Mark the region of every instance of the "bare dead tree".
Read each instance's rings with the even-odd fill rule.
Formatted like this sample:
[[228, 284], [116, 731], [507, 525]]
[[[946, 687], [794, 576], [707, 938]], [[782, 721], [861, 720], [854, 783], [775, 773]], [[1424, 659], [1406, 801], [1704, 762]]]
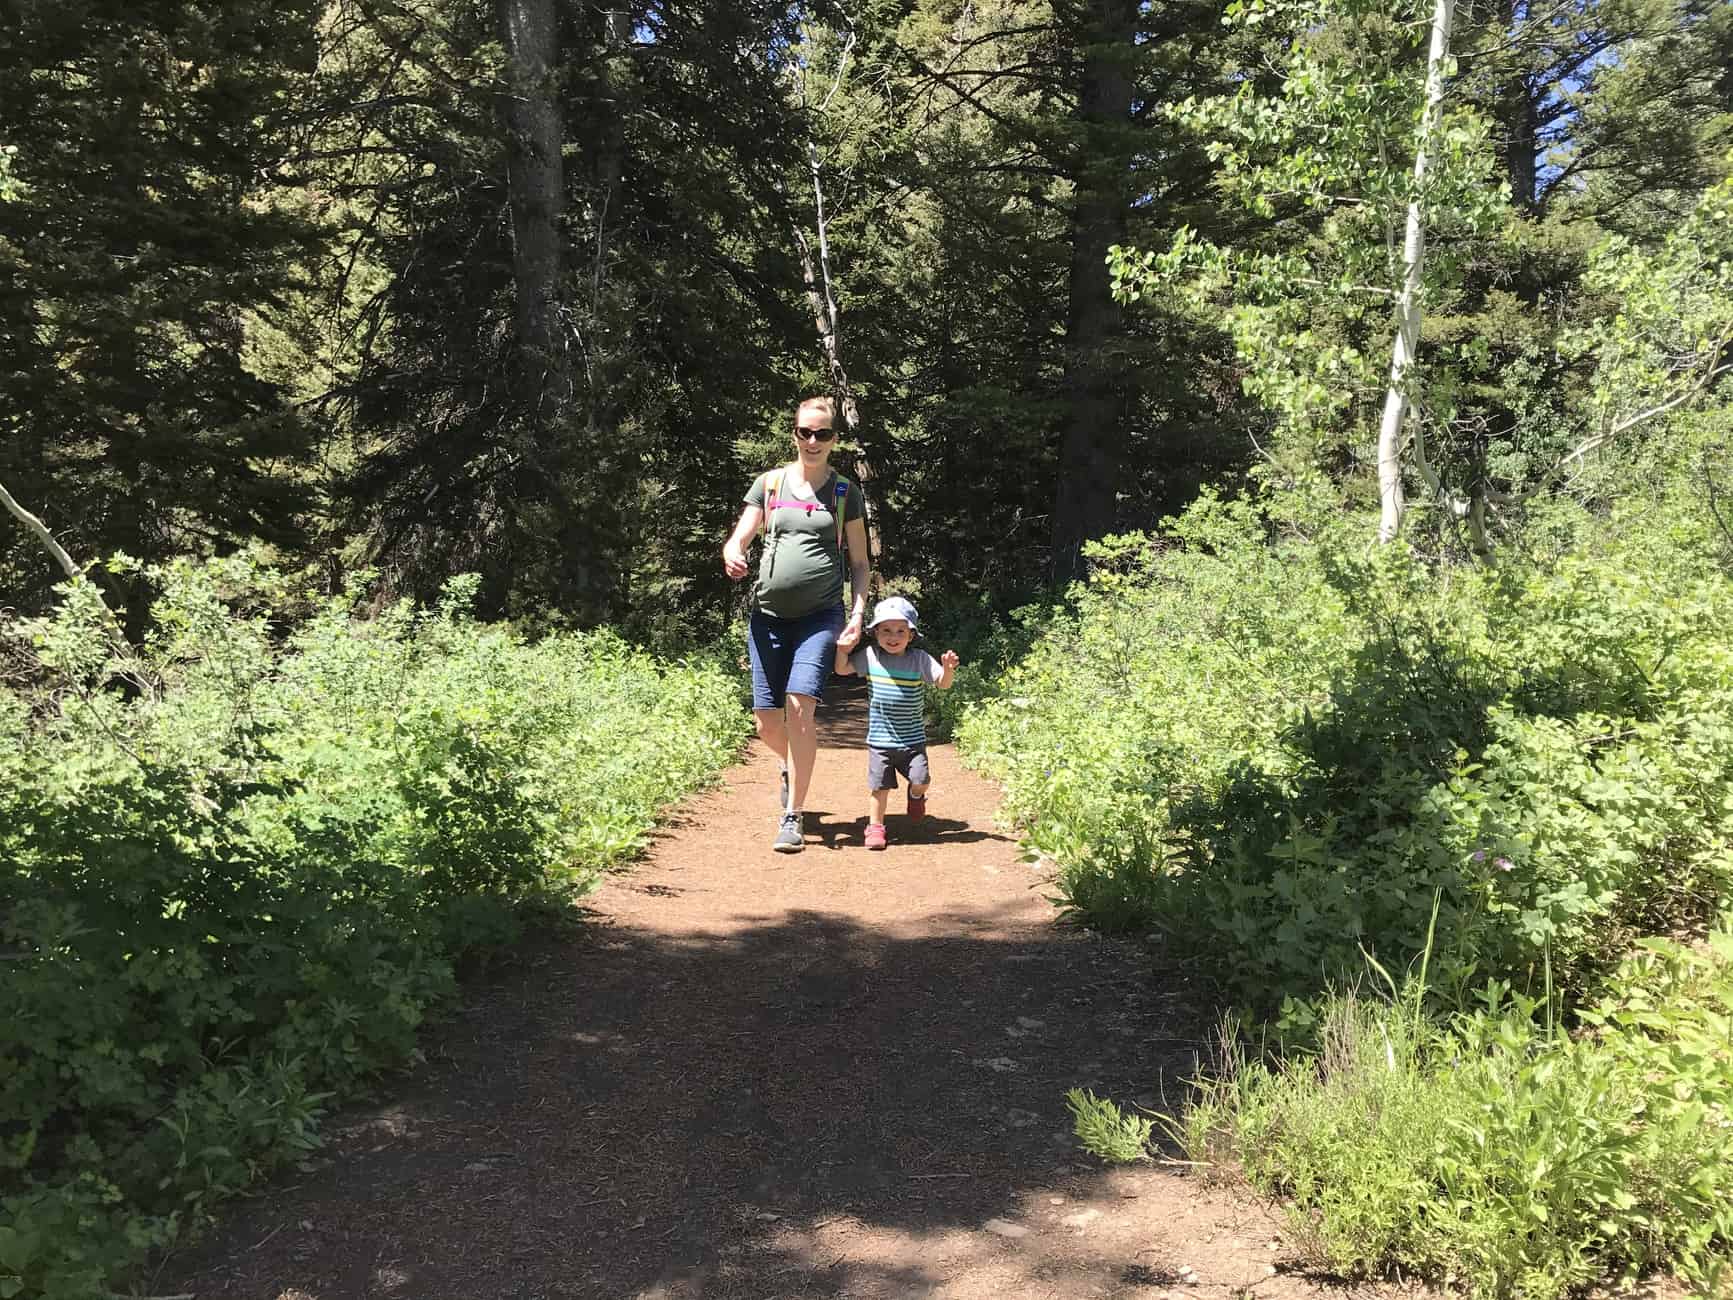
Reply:
[[[814, 201], [816, 244], [797, 221], [792, 224], [792, 235], [801, 268], [803, 283], [825, 360], [828, 376], [841, 408], [844, 428], [853, 438], [860, 426], [859, 405], [843, 359], [841, 315], [831, 263], [822, 157], [812, 130], [812, 121], [826, 112], [843, 84], [857, 36], [852, 30], [847, 33], [830, 86], [815, 107], [808, 98], [804, 71], [797, 67], [794, 73], [798, 93], [807, 118], [806, 154]], [[865, 522], [870, 560], [876, 570], [881, 553], [881, 540], [869, 509]], [[871, 460], [862, 449], [856, 456], [856, 468], [863, 485], [872, 482], [875, 476]]]

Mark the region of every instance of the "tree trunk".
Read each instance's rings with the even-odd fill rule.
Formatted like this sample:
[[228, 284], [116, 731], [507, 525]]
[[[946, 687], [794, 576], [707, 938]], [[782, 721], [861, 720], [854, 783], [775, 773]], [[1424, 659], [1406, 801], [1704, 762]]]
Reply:
[[0, 504], [31, 532], [69, 579], [82, 576], [82, 569], [71, 558], [40, 518], [23, 507], [4, 486], [0, 483]]
[[515, 318], [517, 341], [527, 361], [533, 407], [545, 418], [562, 411], [572, 392], [569, 361], [559, 327], [561, 260], [560, 220], [564, 190], [562, 155], [563, 125], [554, 82], [558, 59], [558, 24], [555, 0], [497, 0], [497, 18], [506, 56], [506, 92], [502, 98], [502, 115], [507, 137], [508, 176], [514, 236]]
[[1078, 116], [1082, 129], [1071, 169], [1075, 186], [1064, 377], [1065, 410], [1051, 532], [1053, 576], [1063, 581], [1082, 576], [1081, 548], [1085, 542], [1114, 528], [1125, 411], [1115, 380], [1114, 342], [1122, 333], [1121, 315], [1112, 298], [1106, 257], [1110, 246], [1126, 238], [1125, 151], [1134, 89], [1130, 71], [1139, 5], [1133, 0], [1089, 0], [1080, 45], [1082, 54]]
[[[1496, 108], [1505, 154], [1505, 169], [1513, 203], [1521, 213], [1534, 213], [1537, 196], [1536, 136], [1538, 117], [1534, 94], [1527, 76], [1518, 71], [1503, 85]], [[1521, 16], [1518, 0], [1502, 0], [1496, 8], [1505, 40], [1513, 39]]]
[[[809, 137], [807, 144], [808, 162], [814, 190], [818, 252], [816, 266], [810, 241], [797, 223], [792, 231], [802, 270], [804, 287], [825, 358], [832, 388], [839, 400], [845, 431], [857, 441], [860, 421], [859, 406], [842, 358], [840, 312], [830, 267], [828, 225], [821, 166], [817, 148]], [[880, 533], [869, 502], [867, 517], [863, 521], [868, 540], [869, 561], [876, 575], [881, 557]], [[874, 465], [863, 446], [855, 457], [855, 470], [864, 490], [876, 477]]]
[[1507, 153], [1507, 176], [1511, 189], [1513, 203], [1523, 214], [1532, 214], [1536, 209], [1538, 180], [1536, 158], [1537, 109], [1527, 77], [1515, 77], [1507, 88], [1501, 108]]
[[582, 341], [587, 381], [587, 429], [592, 438], [611, 438], [618, 421], [614, 411], [614, 363], [621, 349], [607, 340], [624, 336], [623, 323], [606, 319], [610, 308], [604, 300], [609, 266], [609, 241], [620, 216], [626, 143], [627, 90], [631, 69], [626, 55], [631, 39], [631, 16], [624, 8], [604, 11], [597, 79], [604, 112], [594, 131], [596, 149], [593, 253], [590, 280], [590, 309], [586, 337]]
[[1386, 397], [1377, 444], [1377, 463], [1380, 505], [1379, 541], [1390, 542], [1398, 535], [1405, 506], [1401, 475], [1401, 431], [1409, 406], [1404, 384], [1418, 347], [1422, 315], [1420, 301], [1425, 244], [1424, 208], [1422, 191], [1428, 167], [1429, 154], [1442, 112], [1444, 69], [1448, 56], [1454, 0], [1436, 0], [1426, 75], [1425, 104], [1416, 144], [1413, 174], [1414, 193], [1408, 206], [1403, 256], [1403, 282], [1395, 306], [1396, 331]]
[[[41, 519], [18, 502], [4, 485], [0, 482], [0, 505], [34, 535], [42, 546], [71, 581], [85, 576], [82, 567], [75, 563]], [[145, 676], [139, 667], [133, 645], [113, 610], [102, 596], [99, 586], [97, 598], [107, 616], [106, 630], [111, 644], [123, 666], [122, 676], [137, 692], [150, 693]]]
[[[558, 0], [496, 0], [496, 17], [505, 55], [505, 92], [501, 97], [513, 232], [514, 319], [516, 376], [524, 416], [512, 439], [527, 481], [512, 505], [533, 508], [544, 500], [551, 518], [531, 526], [552, 530], [564, 589], [558, 599], [568, 610], [594, 617], [597, 600], [615, 591], [615, 581], [601, 562], [597, 518], [571, 497], [568, 468], [581, 458], [581, 449], [559, 442], [580, 435], [572, 418], [576, 391], [570, 326], [563, 318], [568, 308], [565, 239], [564, 119], [559, 91], [560, 23]], [[590, 419], [596, 419], [594, 392], [590, 393]]]

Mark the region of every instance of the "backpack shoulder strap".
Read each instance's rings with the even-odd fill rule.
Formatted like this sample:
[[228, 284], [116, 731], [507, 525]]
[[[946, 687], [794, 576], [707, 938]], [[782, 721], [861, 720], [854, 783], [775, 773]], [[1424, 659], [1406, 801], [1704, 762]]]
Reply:
[[774, 512], [773, 503], [779, 497], [785, 469], [778, 469], [764, 472], [763, 479], [765, 499], [759, 528], [760, 536], [767, 536], [774, 528]]
[[[761, 535], [772, 535], [775, 528], [775, 504], [780, 497], [786, 471], [785, 467], [766, 472], [763, 479], [765, 490], [765, 502], [760, 527]], [[837, 474], [835, 478], [833, 514], [835, 518], [837, 543], [840, 552], [846, 546], [844, 529], [846, 518], [847, 497], [851, 484], [844, 476]]]
[[834, 502], [833, 513], [836, 524], [837, 545], [840, 553], [846, 546], [844, 531], [848, 493], [850, 486], [849, 481], [841, 475], [837, 473], [834, 491]]

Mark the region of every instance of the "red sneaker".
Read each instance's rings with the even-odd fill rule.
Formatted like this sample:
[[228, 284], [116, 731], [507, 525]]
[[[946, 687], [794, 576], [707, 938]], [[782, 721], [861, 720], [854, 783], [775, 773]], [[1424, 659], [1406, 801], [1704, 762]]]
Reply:
[[907, 815], [912, 820], [918, 820], [927, 816], [927, 801], [926, 796], [915, 796], [911, 794], [907, 800]]
[[865, 847], [870, 850], [884, 850], [886, 846], [886, 826], [881, 823], [869, 823], [865, 832]]

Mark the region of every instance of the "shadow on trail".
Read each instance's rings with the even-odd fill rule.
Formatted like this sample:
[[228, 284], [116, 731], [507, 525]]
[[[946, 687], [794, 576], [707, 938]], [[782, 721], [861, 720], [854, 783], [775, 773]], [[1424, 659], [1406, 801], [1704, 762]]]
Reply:
[[[745, 908], [713, 933], [666, 934], [598, 924], [568, 939], [540, 941], [469, 996], [467, 1008], [428, 1035], [428, 1062], [389, 1109], [339, 1124], [326, 1164], [234, 1211], [220, 1235], [163, 1271], [151, 1289], [200, 1296], [346, 1300], [351, 1297], [716, 1297], [925, 1295], [958, 1267], [956, 1229], [1000, 1267], [1038, 1269], [1043, 1283], [1087, 1267], [1091, 1294], [1109, 1295], [1149, 1274], [1149, 1259], [1044, 1258], [981, 1230], [988, 1219], [1020, 1220], [1058, 1186], [1076, 1196], [1109, 1177], [1075, 1149], [1062, 1094], [1074, 1084], [1153, 1104], [1194, 1066], [1189, 1029], [1202, 1014], [1178, 974], [1156, 980], [1121, 948], [1084, 932], [1010, 924], [990, 911], [919, 919], [887, 931], [814, 910], [755, 917]], [[915, 1245], [894, 1257], [819, 1244], [840, 1231], [893, 1230]]]
[[[867, 753], [864, 740], [867, 723], [867, 689], [860, 677], [833, 677], [827, 686], [826, 699], [818, 712], [820, 749], [845, 751], [858, 758], [859, 784], [856, 799], [846, 802], [827, 790], [820, 803], [808, 798], [807, 833], [827, 849], [857, 848], [862, 844], [867, 823]], [[936, 787], [935, 812], [917, 822], [910, 822], [902, 812], [906, 805], [906, 788], [900, 788], [891, 795], [887, 823], [892, 843], [933, 844], [992, 842], [1015, 844], [1015, 837], [944, 815], [944, 776], [941, 771]]]
[[[1015, 844], [1015, 838], [962, 821], [930, 815], [914, 823], [897, 812], [891, 812], [886, 821], [893, 844], [934, 844], [990, 842]], [[845, 815], [816, 808], [806, 810], [806, 829], [809, 837], [816, 837], [819, 846], [829, 849], [859, 849], [863, 842], [868, 818], [863, 814], [850, 820]]]

